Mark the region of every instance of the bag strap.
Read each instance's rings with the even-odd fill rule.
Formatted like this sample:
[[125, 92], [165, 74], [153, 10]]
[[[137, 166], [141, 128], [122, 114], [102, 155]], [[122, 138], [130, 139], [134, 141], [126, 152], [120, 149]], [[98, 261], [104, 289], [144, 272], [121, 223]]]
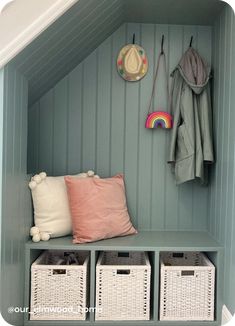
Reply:
[[148, 110], [148, 114], [152, 113], [151, 112], [151, 109], [153, 102], [155, 90], [156, 82], [159, 69], [161, 58], [162, 57], [163, 57], [164, 63], [164, 71], [166, 79], [166, 87], [167, 93], [168, 107], [169, 105], [169, 88], [167, 74], [166, 57], [164, 51], [161, 51], [158, 57], [156, 70], [154, 78], [153, 86], [151, 96]]

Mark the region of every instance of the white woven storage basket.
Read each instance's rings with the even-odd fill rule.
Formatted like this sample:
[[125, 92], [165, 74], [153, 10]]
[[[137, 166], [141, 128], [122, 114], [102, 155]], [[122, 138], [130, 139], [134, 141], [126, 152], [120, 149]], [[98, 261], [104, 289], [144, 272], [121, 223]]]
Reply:
[[88, 275], [89, 267], [88, 269], [89, 257], [87, 253], [78, 251], [73, 252], [78, 259], [79, 265], [59, 265], [55, 263], [59, 258], [63, 259], [66, 254], [66, 251], [46, 251], [31, 265], [31, 307], [30, 320], [86, 320], [86, 315], [87, 299]]
[[151, 268], [148, 256], [145, 252], [104, 252], [101, 253], [96, 266], [96, 320], [149, 320], [150, 316], [150, 284]]
[[214, 321], [214, 296], [215, 274], [215, 267], [203, 253], [196, 252], [178, 253], [166, 252], [161, 254], [160, 263], [161, 263], [160, 310], [160, 320], [166, 320], [171, 321], [175, 320], [200, 321]]

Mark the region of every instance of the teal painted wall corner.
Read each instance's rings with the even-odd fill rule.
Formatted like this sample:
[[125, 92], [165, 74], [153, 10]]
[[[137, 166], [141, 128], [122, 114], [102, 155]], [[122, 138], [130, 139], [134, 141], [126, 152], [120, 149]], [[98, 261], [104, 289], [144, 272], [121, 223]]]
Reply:
[[235, 285], [234, 281], [235, 269], [235, 141], [235, 131], [234, 127], [235, 117], [235, 64], [234, 60], [235, 56], [235, 19], [234, 12], [231, 7], [227, 6], [214, 26], [213, 47], [214, 85], [214, 101], [213, 105], [214, 111], [214, 133], [216, 157], [216, 164], [213, 168], [211, 178], [212, 182], [210, 186], [209, 222], [208, 229], [215, 239], [224, 245], [225, 249], [224, 299], [225, 304], [233, 315], [235, 312]]
[[3, 95], [0, 99], [0, 126], [4, 120], [3, 128], [0, 128], [2, 134], [0, 147], [2, 147], [1, 154], [0, 169], [2, 170], [1, 195], [1, 278], [1, 311], [2, 315], [7, 322], [11, 324], [22, 326], [23, 320], [22, 314], [15, 313], [11, 314], [8, 313], [8, 307], [23, 307], [24, 285], [24, 247], [27, 239], [32, 217], [30, 193], [27, 186], [28, 178], [26, 168], [27, 146], [27, 131], [28, 89], [26, 79], [9, 64], [4, 69], [4, 74], [0, 73], [0, 81], [4, 80], [4, 87], [0, 84], [0, 91]]
[[[3, 126], [4, 106], [4, 68], [3, 68], [1, 69], [0, 70], [0, 207], [2, 207], [2, 189], [3, 165]], [[2, 275], [3, 271], [2, 264], [3, 264], [2, 249], [3, 244], [1, 240], [0, 243], [0, 267], [1, 265], [0, 274], [0, 281], [2, 281]], [[0, 211], [0, 240], [2, 239], [3, 233], [2, 225], [3, 221], [2, 208]]]

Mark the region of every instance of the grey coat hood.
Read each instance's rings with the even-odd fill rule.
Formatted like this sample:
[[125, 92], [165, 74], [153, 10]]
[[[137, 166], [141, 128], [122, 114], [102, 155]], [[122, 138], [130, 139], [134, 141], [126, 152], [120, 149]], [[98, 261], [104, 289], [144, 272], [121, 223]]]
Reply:
[[179, 63], [173, 72], [172, 75], [174, 74], [175, 70], [179, 70], [180, 73], [183, 78], [187, 84], [191, 87], [195, 94], [200, 94], [204, 89], [207, 85], [210, 77], [211, 72], [211, 68], [210, 67], [202, 58], [195, 49], [191, 48], [189, 48], [185, 53], [181, 59]]

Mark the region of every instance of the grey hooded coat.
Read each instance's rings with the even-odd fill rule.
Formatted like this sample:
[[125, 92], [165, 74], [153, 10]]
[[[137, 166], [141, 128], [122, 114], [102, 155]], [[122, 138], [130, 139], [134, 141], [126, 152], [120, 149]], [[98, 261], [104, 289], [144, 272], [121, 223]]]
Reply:
[[173, 128], [171, 132], [170, 155], [168, 163], [170, 163], [175, 174], [176, 183], [180, 184], [194, 179], [199, 178], [203, 184], [207, 184], [207, 171], [208, 163], [214, 162], [212, 138], [212, 119], [210, 93], [210, 85], [209, 81], [210, 75], [210, 68], [193, 48], [189, 48], [183, 56], [172, 74], [171, 107], [174, 117], [174, 121]]

